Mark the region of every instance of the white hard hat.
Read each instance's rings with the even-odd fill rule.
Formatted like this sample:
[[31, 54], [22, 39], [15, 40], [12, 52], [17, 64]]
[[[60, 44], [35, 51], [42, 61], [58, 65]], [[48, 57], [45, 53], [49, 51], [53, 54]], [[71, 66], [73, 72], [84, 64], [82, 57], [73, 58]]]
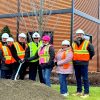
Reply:
[[39, 33], [35, 32], [32, 36], [32, 38], [40, 38], [40, 37]]
[[7, 33], [3, 33], [2, 36], [2, 38], [9, 38], [9, 34]]
[[84, 39], [89, 40], [90, 40], [90, 37], [85, 35], [84, 34]]
[[20, 37], [26, 38], [26, 34], [24, 33], [22, 33], [17, 36]]
[[14, 39], [11, 37], [10, 37], [5, 41], [8, 42], [14, 42]]
[[64, 40], [63, 42], [62, 40], [62, 45], [70, 45], [70, 42], [68, 40]]
[[76, 34], [85, 34], [83, 30], [82, 29], [78, 29], [77, 31], [76, 29]]

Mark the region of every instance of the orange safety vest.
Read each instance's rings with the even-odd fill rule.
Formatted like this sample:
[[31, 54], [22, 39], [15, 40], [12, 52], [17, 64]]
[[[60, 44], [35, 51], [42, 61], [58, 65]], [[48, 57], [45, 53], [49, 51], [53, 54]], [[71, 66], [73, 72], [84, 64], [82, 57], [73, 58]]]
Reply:
[[25, 51], [21, 45], [17, 42], [14, 42], [14, 45], [16, 49], [18, 57], [21, 59], [24, 59], [25, 55]]
[[48, 45], [44, 47], [39, 49], [38, 53], [39, 57], [39, 64], [44, 63], [48, 63], [50, 57], [49, 52], [49, 47], [52, 45]]
[[[62, 59], [66, 59], [67, 55], [70, 51], [73, 51], [70, 49], [62, 52], [64, 53], [61, 55], [61, 59], [64, 60]], [[68, 62], [67, 64], [63, 64], [63, 68], [66, 69], [68, 69], [72, 63], [72, 61]], [[56, 56], [58, 54], [61, 49], [57, 52]]]
[[0, 49], [2, 49], [2, 42], [0, 42]]
[[74, 53], [73, 58], [74, 62], [75, 60], [84, 61], [89, 61], [90, 57], [89, 53], [87, 49], [88, 45], [89, 45], [89, 41], [85, 40], [84, 40], [82, 44], [78, 47], [76, 43], [73, 43], [72, 45]]
[[17, 61], [12, 57], [12, 55], [10, 49], [6, 46], [2, 46], [3, 55], [5, 59], [5, 64], [11, 64]]

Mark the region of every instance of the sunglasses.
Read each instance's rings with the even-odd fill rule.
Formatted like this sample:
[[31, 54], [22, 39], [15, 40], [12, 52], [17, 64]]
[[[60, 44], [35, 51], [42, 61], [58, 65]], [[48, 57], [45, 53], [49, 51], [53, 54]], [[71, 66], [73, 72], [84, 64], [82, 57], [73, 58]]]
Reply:
[[37, 39], [39, 38], [35, 38], [33, 39]]

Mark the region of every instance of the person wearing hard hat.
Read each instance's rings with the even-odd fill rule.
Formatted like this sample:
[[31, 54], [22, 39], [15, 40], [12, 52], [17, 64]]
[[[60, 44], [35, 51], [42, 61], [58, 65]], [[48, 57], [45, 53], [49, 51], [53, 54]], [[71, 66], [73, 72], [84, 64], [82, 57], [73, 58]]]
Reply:
[[42, 37], [43, 45], [38, 51], [39, 61], [39, 63], [42, 69], [42, 72], [45, 84], [48, 86], [51, 86], [50, 80], [51, 72], [54, 66], [54, 63], [55, 53], [53, 45], [52, 45], [48, 42], [50, 42], [50, 36], [46, 35]]
[[7, 44], [6, 46], [2, 46], [2, 48], [3, 56], [5, 60], [2, 61], [1, 72], [1, 78], [11, 79], [12, 75], [12, 69], [15, 64], [16, 61], [13, 55], [16, 55], [13, 53], [15, 49], [12, 50], [11, 46], [13, 45], [14, 39], [11, 37], [10, 37], [6, 40]]
[[[18, 58], [17, 56], [18, 59], [18, 62], [19, 64], [22, 63], [25, 57], [25, 52], [27, 48], [26, 40], [27, 38], [25, 33], [20, 33], [18, 36], [18, 42], [14, 42], [14, 46], [16, 49]], [[19, 79], [22, 79], [23, 80], [26, 73], [26, 67], [28, 66], [27, 63], [23, 63], [23, 64], [20, 70], [19, 75]]]
[[[89, 83], [88, 74], [88, 70], [89, 60], [92, 59], [93, 55], [94, 57], [94, 48], [93, 46], [88, 40], [84, 39], [84, 34], [85, 34], [83, 30], [82, 29], [78, 29], [76, 32], [76, 38], [73, 43], [72, 45], [73, 49], [73, 63], [75, 71], [76, 80], [77, 82], [77, 90], [75, 94], [72, 95], [82, 95], [80, 96], [84, 98], [89, 96]], [[82, 82], [81, 77], [83, 78], [84, 86], [84, 94], [82, 94]]]
[[3, 33], [1, 37], [2, 38], [2, 42], [0, 42], [0, 47], [1, 49], [2, 45], [6, 45], [6, 41], [9, 37], [9, 34], [7, 33]]
[[13, 81], [18, 68], [20, 59], [17, 53], [17, 51], [14, 44], [15, 43], [13, 38], [11, 37], [10, 36], [7, 40], [7, 46], [11, 52], [12, 53], [12, 57], [17, 61], [12, 64], [12, 67], [9, 68], [11, 68], [12, 76], [11, 74], [11, 79], [13, 79]]
[[70, 42], [68, 40], [64, 40], [63, 42], [62, 40], [61, 49], [59, 49], [55, 57], [56, 72], [57, 73], [58, 73], [60, 84], [60, 93], [64, 96], [68, 96], [69, 95], [67, 87], [67, 83], [66, 79], [68, 76], [68, 75], [73, 73], [73, 65], [72, 61], [73, 55], [72, 49], [70, 45]]
[[45, 84], [50, 87], [51, 85], [50, 79], [52, 68], [53, 70], [54, 64], [54, 60], [55, 54], [53, 45], [52, 45], [48, 42], [50, 42], [50, 36], [46, 35], [42, 37], [42, 46], [40, 46], [39, 50], [38, 48], [38, 53], [34, 54], [36, 55], [32, 57], [27, 60], [33, 60], [39, 58], [39, 64], [42, 69], [42, 73], [44, 81], [44, 85]]
[[[42, 41], [40, 40], [41, 38], [39, 34], [40, 33], [35, 32], [35, 34], [34, 32], [32, 36], [33, 42], [32, 40], [29, 44], [28, 42], [28, 47], [26, 51], [27, 52], [28, 52], [27, 58], [29, 59], [34, 56], [38, 53], [38, 49], [42, 46]], [[45, 83], [44, 82], [42, 74], [42, 70], [40, 66], [39, 65], [39, 58], [37, 57], [36, 59], [32, 60], [29, 61], [30, 65], [29, 63], [29, 79], [35, 81], [36, 81], [36, 78], [37, 72], [38, 70], [39, 78], [41, 83]]]
[[6, 45], [6, 41], [8, 37], [9, 39], [9, 34], [7, 33], [3, 33], [1, 37], [2, 41], [0, 43], [0, 78], [1, 76], [1, 63], [2, 57], [2, 53], [1, 49], [3, 45]]

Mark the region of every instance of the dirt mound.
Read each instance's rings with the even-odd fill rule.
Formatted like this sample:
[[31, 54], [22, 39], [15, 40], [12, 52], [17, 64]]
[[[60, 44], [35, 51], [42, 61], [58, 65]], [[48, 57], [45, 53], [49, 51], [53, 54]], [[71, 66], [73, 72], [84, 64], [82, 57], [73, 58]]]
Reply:
[[18, 81], [10, 80], [0, 80], [0, 100], [64, 100], [64, 96], [63, 98], [61, 95], [51, 88], [46, 86], [43, 84], [42, 84], [35, 82], [27, 80], [21, 81], [23, 80], [16, 80]]

